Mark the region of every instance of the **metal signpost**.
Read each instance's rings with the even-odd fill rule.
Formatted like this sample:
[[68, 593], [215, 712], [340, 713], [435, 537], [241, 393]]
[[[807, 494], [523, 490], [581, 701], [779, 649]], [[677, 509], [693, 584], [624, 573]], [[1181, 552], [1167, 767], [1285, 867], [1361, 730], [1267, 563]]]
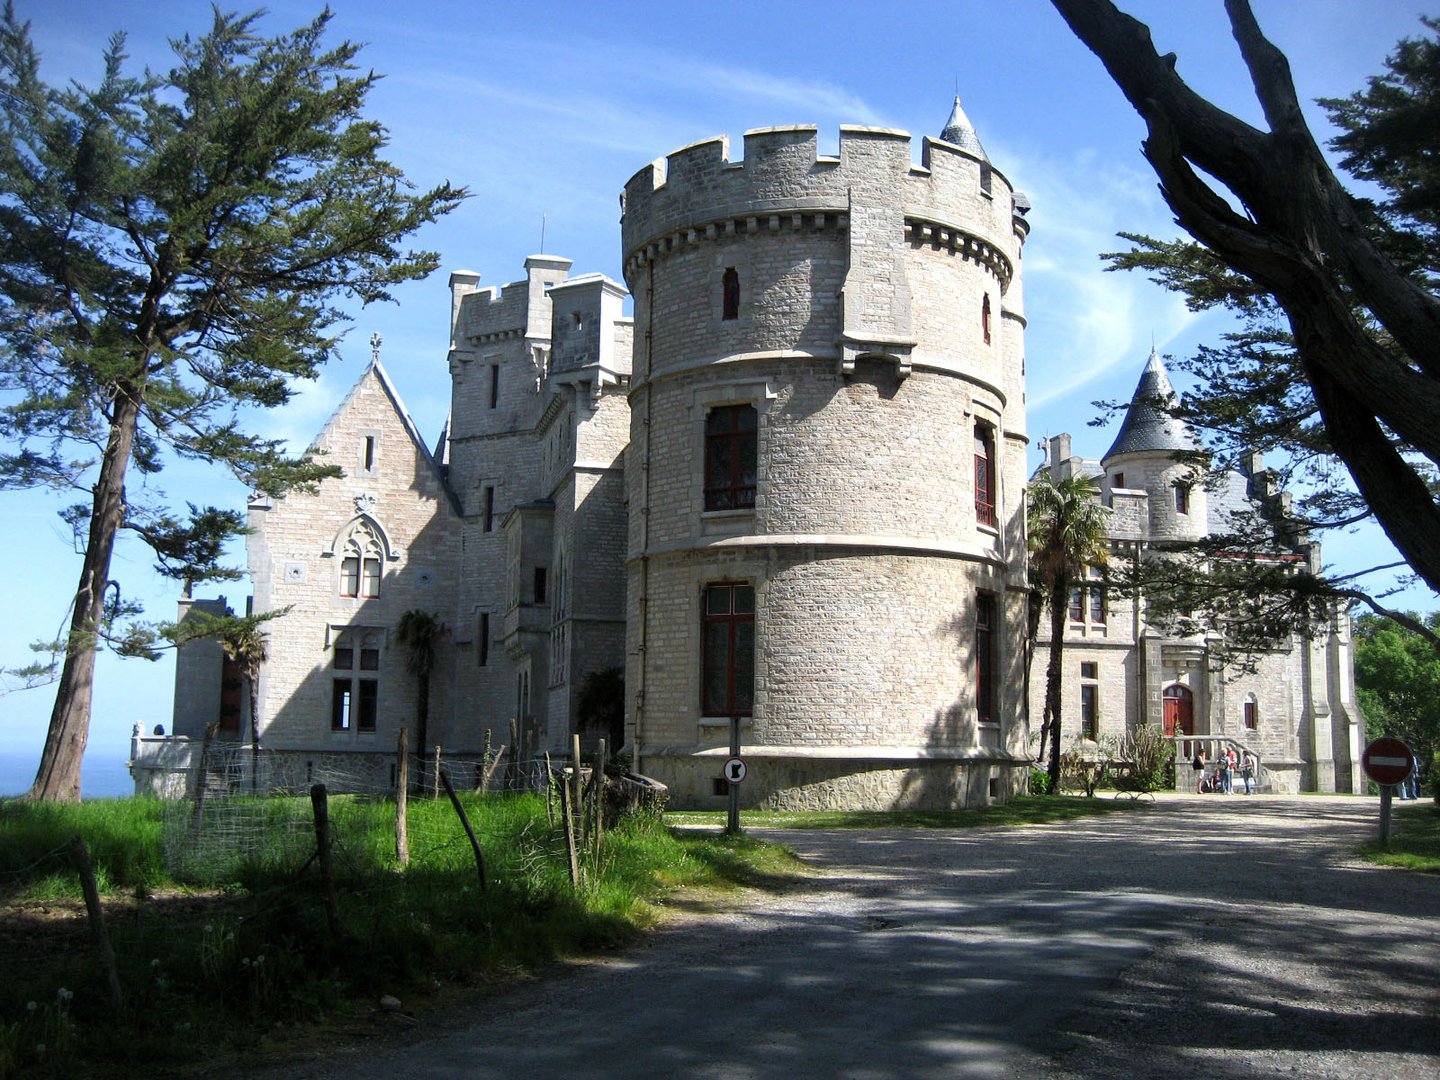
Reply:
[[1380, 786], [1381, 798], [1381, 809], [1379, 842], [1383, 848], [1388, 842], [1393, 787], [1407, 781], [1413, 768], [1413, 760], [1410, 748], [1401, 740], [1390, 737], [1381, 737], [1371, 742], [1364, 750], [1361, 761], [1362, 767], [1369, 778]]
[[739, 786], [747, 774], [747, 765], [740, 756], [740, 721], [738, 717], [732, 717], [730, 723], [730, 756], [724, 766], [723, 778], [727, 781], [729, 801], [726, 833], [730, 835], [738, 835], [741, 831], [739, 816]]

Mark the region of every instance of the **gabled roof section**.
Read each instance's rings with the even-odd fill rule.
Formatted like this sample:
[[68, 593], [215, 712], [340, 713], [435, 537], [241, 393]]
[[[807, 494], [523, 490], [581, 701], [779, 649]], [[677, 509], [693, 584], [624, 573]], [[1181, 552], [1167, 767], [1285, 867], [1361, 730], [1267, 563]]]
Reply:
[[989, 160], [974, 129], [961, 105], [961, 100], [957, 95], [948, 119], [940, 134], [941, 139], [955, 145], [986, 162]]
[[1204, 447], [1191, 427], [1184, 420], [1167, 415], [1157, 403], [1176, 400], [1176, 394], [1158, 352], [1153, 348], [1144, 368], [1116, 439], [1101, 461], [1105, 461], [1122, 454], [1149, 452], [1204, 452]]
[[444, 468], [427, 446], [418, 428], [410, 416], [393, 383], [378, 358], [373, 358], [339, 404], [310, 445], [313, 450], [325, 436], [329, 434], [356, 397], [367, 380], [373, 378], [378, 382], [407, 433], [415, 449], [434, 474], [437, 482], [456, 514], [461, 515], [461, 507], [457, 497], [449, 485]]

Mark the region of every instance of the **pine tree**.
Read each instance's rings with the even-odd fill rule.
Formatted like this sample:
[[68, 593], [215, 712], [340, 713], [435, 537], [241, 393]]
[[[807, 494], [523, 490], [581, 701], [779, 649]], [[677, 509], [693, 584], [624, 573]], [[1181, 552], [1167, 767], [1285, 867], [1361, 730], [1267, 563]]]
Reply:
[[[188, 584], [226, 574], [215, 564], [225, 538], [239, 529], [238, 515], [194, 507], [187, 523], [143, 501], [127, 474], [153, 475], [175, 458], [221, 463], [254, 490], [272, 494], [309, 485], [340, 471], [245, 430], [247, 410], [283, 405], [297, 380], [313, 378], [338, 341], [341, 301], [378, 302], [398, 283], [425, 275], [438, 264], [434, 252], [401, 250], [403, 238], [452, 209], [466, 193], [447, 184], [418, 193], [383, 155], [386, 131], [361, 113], [378, 76], [356, 69], [357, 45], [323, 45], [329, 12], [291, 33], [266, 38], [257, 32], [258, 15], [216, 14], [207, 34], [172, 41], [176, 65], [165, 74], [126, 74], [123, 35], [112, 38], [98, 87], [45, 84], [28, 29], [8, 2], [0, 26], [0, 385], [8, 401], [0, 413], [0, 486], [77, 489], [86, 501], [65, 513], [82, 538], [83, 555], [47, 740], [30, 798], [78, 800], [80, 763], [88, 733], [96, 648], [113, 629], [104, 607], [117, 533], [129, 529], [154, 548], [162, 569]], [[153, 639], [141, 631], [128, 648], [144, 653]]]
[[[1440, 591], [1440, 424], [1440, 299], [1435, 295], [1437, 183], [1433, 160], [1439, 54], [1434, 41], [1404, 42], [1366, 92], [1328, 105], [1343, 133], [1335, 144], [1356, 174], [1379, 183], [1387, 194], [1379, 204], [1352, 197], [1333, 174], [1303, 117], [1286, 58], [1263, 35], [1246, 0], [1226, 0], [1226, 10], [1264, 115], [1265, 129], [1256, 128], [1200, 97], [1177, 75], [1175, 55], [1159, 56], [1147, 28], [1104, 0], [1051, 0], [1147, 122], [1146, 155], [1161, 180], [1162, 193], [1194, 243], [1131, 236], [1135, 249], [1111, 257], [1113, 266], [1141, 268], [1185, 295], [1192, 308], [1225, 307], [1243, 318], [1239, 330], [1191, 361], [1202, 387], [1181, 402], [1182, 416], [1233, 446], [1279, 450], [1282, 468], [1307, 472], [1315, 495], [1292, 509], [1296, 530], [1340, 526], [1373, 516], [1416, 575]], [[1375, 600], [1350, 581], [1336, 583], [1336, 595]]]

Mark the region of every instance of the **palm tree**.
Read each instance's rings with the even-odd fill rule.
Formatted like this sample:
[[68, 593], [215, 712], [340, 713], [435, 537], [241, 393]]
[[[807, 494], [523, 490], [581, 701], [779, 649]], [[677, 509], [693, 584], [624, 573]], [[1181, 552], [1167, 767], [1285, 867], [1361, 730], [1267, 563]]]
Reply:
[[1027, 524], [1031, 571], [1050, 608], [1050, 642], [1042, 731], [1042, 749], [1048, 732], [1050, 791], [1058, 791], [1060, 768], [1061, 699], [1062, 658], [1067, 611], [1072, 583], [1085, 566], [1104, 563], [1107, 551], [1105, 533], [1109, 510], [1099, 502], [1092, 482], [1080, 474], [1055, 479], [1047, 469], [1032, 480], [1027, 493]]
[[416, 755], [423, 759], [427, 744], [430, 679], [437, 657], [436, 645], [445, 628], [437, 616], [423, 610], [413, 609], [402, 613], [397, 624], [396, 633], [397, 639], [407, 650], [406, 665], [409, 672], [416, 677], [418, 686], [416, 736]]
[[246, 618], [222, 633], [218, 640], [228, 658], [234, 662], [247, 680], [249, 692], [251, 745], [252, 751], [252, 794], [257, 790], [259, 740], [258, 729], [258, 680], [262, 666], [267, 658], [268, 635], [262, 630], [259, 621]]

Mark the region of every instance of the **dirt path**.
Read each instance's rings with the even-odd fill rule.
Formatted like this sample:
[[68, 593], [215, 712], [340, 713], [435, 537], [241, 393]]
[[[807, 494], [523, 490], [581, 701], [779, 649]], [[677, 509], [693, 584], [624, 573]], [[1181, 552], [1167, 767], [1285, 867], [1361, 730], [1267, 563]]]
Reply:
[[582, 965], [479, 1006], [471, 1021], [416, 1034], [413, 1044], [266, 1071], [264, 1077], [348, 1078], [622, 1077], [779, 1078], [1255, 1076], [1294, 1072], [1311, 1077], [1434, 1077], [1440, 1074], [1440, 879], [1367, 867], [1349, 854], [1374, 825], [1373, 800], [1176, 796], [1143, 813], [1020, 830], [788, 832], [774, 835], [827, 873], [803, 894], [755, 898], [720, 914], [687, 912], [614, 960]]

